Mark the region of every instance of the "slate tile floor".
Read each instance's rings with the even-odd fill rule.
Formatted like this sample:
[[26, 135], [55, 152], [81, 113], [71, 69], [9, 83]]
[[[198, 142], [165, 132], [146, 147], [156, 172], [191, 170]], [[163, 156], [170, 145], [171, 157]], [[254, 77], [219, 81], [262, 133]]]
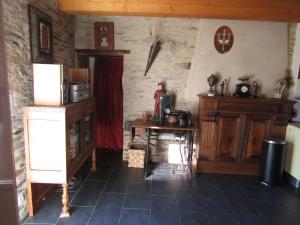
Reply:
[[27, 219], [24, 225], [145, 225], [300, 225], [300, 193], [288, 186], [273, 189], [262, 186], [257, 182], [255, 177], [208, 174], [200, 174], [191, 180], [185, 174], [166, 174], [166, 164], [156, 166], [152, 176], [144, 180], [142, 169], [127, 168], [127, 163], [122, 162], [118, 156], [115, 160], [99, 161], [97, 172], [89, 172], [81, 186], [70, 193], [72, 216], [68, 218], [60, 219], [59, 215], [61, 208], [61, 192], [55, 192], [34, 217]]

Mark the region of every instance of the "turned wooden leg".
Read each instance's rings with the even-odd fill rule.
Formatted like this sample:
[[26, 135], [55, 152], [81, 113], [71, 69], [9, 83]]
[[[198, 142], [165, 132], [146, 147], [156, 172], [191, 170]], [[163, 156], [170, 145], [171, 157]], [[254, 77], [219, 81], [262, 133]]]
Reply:
[[62, 211], [60, 216], [61, 218], [64, 217], [70, 217], [69, 206], [69, 199], [68, 188], [68, 184], [64, 184], [62, 185], [63, 187], [62, 202], [63, 206]]
[[32, 184], [30, 180], [28, 180], [27, 183], [27, 191], [28, 207], [29, 215], [31, 218], [34, 214], [33, 207], [32, 190]]
[[92, 156], [92, 165], [91, 169], [92, 171], [96, 171], [96, 159], [97, 161], [96, 156], [96, 149], [93, 149]]

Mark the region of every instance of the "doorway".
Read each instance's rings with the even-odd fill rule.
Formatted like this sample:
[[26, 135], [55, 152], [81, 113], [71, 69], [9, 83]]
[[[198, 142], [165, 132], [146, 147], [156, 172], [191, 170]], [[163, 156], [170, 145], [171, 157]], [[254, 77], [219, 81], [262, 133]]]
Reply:
[[96, 98], [96, 148], [103, 149], [110, 149], [115, 151], [122, 152], [123, 150], [123, 88], [122, 84], [123, 70], [123, 57], [118, 56], [95, 56], [93, 86], [94, 97]]

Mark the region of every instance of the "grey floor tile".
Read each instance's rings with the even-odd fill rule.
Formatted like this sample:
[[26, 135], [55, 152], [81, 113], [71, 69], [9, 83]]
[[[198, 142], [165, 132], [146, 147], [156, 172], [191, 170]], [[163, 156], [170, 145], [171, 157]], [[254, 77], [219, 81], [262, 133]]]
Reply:
[[89, 225], [118, 225], [119, 223], [121, 212], [121, 208], [112, 208], [108, 210], [104, 211], [106, 212], [97, 211], [99, 210], [95, 211], [94, 212], [88, 224]]
[[200, 192], [200, 196], [201, 195], [205, 197], [219, 197], [223, 196], [221, 191], [216, 187], [212, 185], [205, 185], [207, 186], [203, 186], [199, 187]]
[[179, 189], [181, 185], [178, 181], [174, 180], [170, 180], [168, 181], [162, 180], [164, 181], [152, 181], [152, 194], [159, 195], [168, 195], [175, 194], [178, 189]]
[[190, 184], [192, 180], [190, 179], [190, 175], [187, 173], [182, 174], [178, 173], [173, 174], [167, 174], [164, 173], [160, 174], [152, 174], [152, 181], [154, 182], [169, 181], [173, 181], [178, 183], [176, 184], [185, 185]]
[[233, 198], [248, 199], [247, 193], [246, 192], [241, 186], [234, 184], [232, 185], [220, 187], [220, 191], [224, 196], [229, 198]]
[[208, 198], [197, 195], [195, 195], [191, 194], [187, 192], [185, 193], [177, 194], [176, 196], [178, 209], [181, 211], [205, 211], [206, 213], [206, 208], [208, 200], [209, 200]]
[[[265, 215], [263, 216], [276, 214], [279, 215], [282, 211], [282, 207], [278, 207], [280, 206], [272, 201], [260, 200], [249, 200], [249, 201], [256, 209], [259, 213], [261, 215]], [[285, 214], [287, 213], [285, 212], [284, 212]]]
[[128, 180], [109, 180], [106, 186], [105, 187], [104, 192], [109, 192], [122, 193], [126, 193], [128, 188], [129, 182]]
[[[59, 219], [61, 208], [61, 192], [55, 192], [45, 203], [35, 216], [26, 220], [24, 225], [61, 225], [65, 224], [80, 225], [86, 225], [87, 221], [89, 225], [150, 225], [203, 225], [295, 225], [299, 225], [300, 217], [299, 211], [300, 205], [300, 193], [287, 186], [270, 189], [260, 185], [257, 181], [256, 177], [213, 174], [199, 174], [191, 180], [186, 175], [178, 174], [154, 174], [145, 180], [143, 169], [129, 168], [127, 162], [117, 162], [117, 164], [105, 163], [99, 164], [97, 172], [91, 173], [78, 192], [70, 192], [71, 206], [72, 213], [70, 218]], [[168, 165], [157, 166], [157, 172], [167, 171]], [[87, 207], [75, 207], [78, 205]], [[85, 164], [86, 169], [90, 166]]]
[[198, 186], [206, 185], [208, 184], [212, 185], [217, 186], [216, 180], [214, 178], [212, 174], [206, 174], [200, 173], [202, 174], [197, 174], [194, 179]]
[[149, 225], [150, 223], [150, 212], [149, 210], [131, 209], [124, 209], [121, 216], [120, 223], [119, 225]]
[[239, 215], [237, 216], [239, 221], [241, 225], [269, 225], [267, 221], [262, 217], [258, 215]]
[[175, 196], [152, 196], [151, 199], [151, 212], [160, 211], [173, 211], [175, 212], [177, 208], [176, 204], [176, 200]]
[[276, 194], [270, 189], [271, 190], [266, 189], [254, 188], [248, 188], [248, 190], [245, 190], [246, 195], [248, 199], [253, 200], [274, 200], [275, 197], [276, 199]]
[[71, 216], [68, 218], [60, 218], [57, 224], [58, 225], [85, 225], [88, 221], [94, 208], [95, 207], [71, 207]]
[[273, 212], [273, 213], [266, 214], [262, 214], [263, 218], [272, 225], [299, 225], [300, 217], [300, 216], [299, 212], [298, 212], [294, 214], [290, 214], [290, 212], [285, 211], [284, 208], [281, 208], [281, 209], [274, 211]]
[[34, 216], [29, 218], [26, 222], [27, 223], [47, 223], [52, 224], [56, 223], [61, 212], [62, 207], [61, 198], [61, 193], [59, 192], [55, 192], [43, 205], [37, 212]]
[[177, 211], [163, 210], [156, 210], [152, 212], [151, 213], [151, 225], [180, 225], [179, 220], [179, 215], [175, 212]]
[[211, 175], [215, 181], [217, 185], [221, 187], [233, 185], [234, 184], [235, 186], [236, 182], [234, 180], [233, 176], [229, 175], [221, 174], [211, 174]]
[[142, 194], [146, 194], [150, 195], [151, 193], [151, 184], [147, 182], [132, 182], [134, 183], [130, 183], [128, 190], [128, 193], [131, 194], [138, 193]]
[[207, 215], [205, 213], [193, 212], [181, 212], [180, 215], [180, 224], [183, 225], [210, 225]]
[[222, 197], [213, 197], [211, 198], [206, 198], [206, 202], [204, 202], [207, 213], [209, 216], [220, 215], [218, 216], [224, 215], [233, 214], [233, 211], [227, 201]]
[[176, 195], [189, 194], [195, 196], [202, 196], [201, 193], [201, 191], [198, 186], [194, 185], [178, 185], [176, 189]]
[[150, 209], [151, 188], [151, 184], [149, 183], [132, 183], [129, 185], [128, 192], [125, 202], [125, 208], [133, 208], [146, 209]]
[[151, 196], [148, 194], [135, 193], [133, 194], [127, 194], [124, 207], [127, 208], [145, 209], [150, 209], [150, 204]]
[[238, 197], [225, 197], [230, 207], [233, 211], [234, 213], [239, 214], [247, 214], [256, 215], [258, 214], [258, 210], [255, 207], [252, 201]]
[[101, 164], [97, 166], [97, 170], [95, 171], [91, 171], [88, 176], [87, 179], [88, 180], [107, 180], [109, 177], [111, 173], [113, 168], [113, 164]]
[[213, 225], [240, 225], [240, 224], [236, 216], [234, 215], [213, 215], [209, 217], [210, 224]]
[[99, 199], [99, 201], [92, 215], [90, 220], [89, 225], [118, 225], [120, 218], [121, 213], [124, 202], [125, 196], [124, 194], [110, 193], [103, 193]]
[[79, 206], [95, 206], [96, 204], [97, 199], [105, 184], [105, 182], [103, 181], [86, 181], [82, 186], [81, 188], [75, 196], [70, 203], [70, 205]]
[[128, 162], [123, 161], [125, 162], [120, 162], [115, 165], [112, 173], [112, 177], [116, 177], [119, 178], [123, 177], [127, 179], [129, 178], [129, 172], [130, 168], [128, 166]]
[[22, 225], [53, 225], [55, 224], [45, 223], [26, 223], [24, 224]]
[[96, 208], [96, 210], [103, 211], [113, 208], [116, 208], [121, 209], [123, 206], [125, 198], [125, 194], [113, 193], [102, 193], [98, 201]]
[[27, 216], [21, 220], [20, 223], [21, 225], [25, 225], [27, 220], [28, 220], [29, 217]]
[[151, 176], [150, 176], [146, 178], [144, 176], [144, 169], [140, 168], [130, 168], [128, 169], [129, 175], [129, 181], [132, 182], [150, 182], [151, 180]]

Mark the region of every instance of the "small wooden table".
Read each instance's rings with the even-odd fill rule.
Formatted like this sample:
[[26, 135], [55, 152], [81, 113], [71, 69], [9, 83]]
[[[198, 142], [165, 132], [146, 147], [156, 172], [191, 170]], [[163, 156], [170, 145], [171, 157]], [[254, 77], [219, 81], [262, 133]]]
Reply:
[[147, 168], [149, 157], [149, 156], [151, 152], [150, 140], [152, 131], [155, 130], [167, 131], [171, 132], [182, 131], [187, 132], [188, 142], [188, 166], [191, 174], [192, 176], [192, 160], [193, 150], [194, 136], [194, 132], [198, 132], [198, 126], [194, 125], [193, 125], [186, 127], [180, 127], [174, 124], [165, 123], [161, 124], [159, 122], [151, 121], [146, 121], [142, 119], [137, 119], [133, 121], [131, 128], [131, 141], [132, 143], [135, 137], [135, 129], [138, 128], [142, 128], [146, 129], [147, 133], [147, 146], [145, 154], [145, 177], [147, 177], [148, 173], [147, 174], [148, 169]]

